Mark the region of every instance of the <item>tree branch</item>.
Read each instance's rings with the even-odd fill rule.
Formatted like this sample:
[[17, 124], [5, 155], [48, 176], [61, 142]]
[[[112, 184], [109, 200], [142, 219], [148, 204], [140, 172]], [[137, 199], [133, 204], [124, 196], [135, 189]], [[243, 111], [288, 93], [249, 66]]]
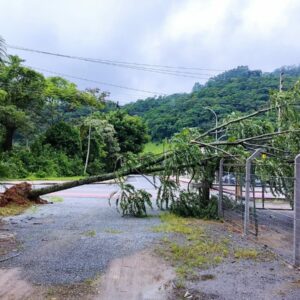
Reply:
[[208, 135], [208, 134], [220, 129], [229, 125], [235, 123], [239, 122], [252, 117], [269, 111], [276, 107], [268, 107], [270, 108], [265, 108], [257, 111], [248, 115], [244, 116], [241, 117], [227, 122], [215, 127], [210, 129], [196, 138], [196, 140], [197, 140], [204, 137]]

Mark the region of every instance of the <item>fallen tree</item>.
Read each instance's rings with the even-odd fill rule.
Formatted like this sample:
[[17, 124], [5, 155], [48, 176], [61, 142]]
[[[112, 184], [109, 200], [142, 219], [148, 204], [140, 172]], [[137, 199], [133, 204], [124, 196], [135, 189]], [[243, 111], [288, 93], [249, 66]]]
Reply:
[[[291, 198], [292, 189], [284, 183], [284, 176], [290, 176], [293, 167], [284, 164], [293, 160], [294, 156], [299, 153], [300, 137], [300, 126], [296, 112], [296, 100], [299, 100], [300, 86], [296, 85], [295, 91], [285, 92], [286, 97], [280, 94], [281, 103], [274, 103], [275, 99], [270, 106], [253, 113], [243, 116], [230, 115], [222, 124], [203, 133], [196, 129], [187, 129], [174, 136], [170, 144], [170, 150], [158, 156], [153, 156], [145, 158], [131, 157], [115, 172], [102, 174], [38, 189], [28, 191], [28, 199], [35, 200], [43, 195], [91, 183], [115, 179], [120, 182], [120, 178], [131, 174], [156, 173], [161, 177], [162, 188], [157, 202], [160, 208], [168, 208], [168, 197], [174, 196], [172, 201], [177, 201], [177, 210], [181, 210], [178, 206], [178, 201], [183, 201], [185, 206], [189, 205], [188, 201], [194, 201], [198, 197], [203, 208], [210, 204], [210, 191], [220, 159], [225, 158], [233, 164], [238, 162], [239, 169], [251, 152], [258, 148], [263, 148], [265, 154], [271, 159], [261, 162], [259, 170], [262, 174], [267, 171], [279, 176], [282, 180], [275, 182], [273, 187], [281, 192], [283, 188]], [[183, 174], [190, 174], [192, 180], [200, 183], [197, 197], [188, 190], [188, 194], [181, 194], [177, 197], [174, 191], [179, 189], [179, 176]], [[276, 114], [279, 107], [281, 111], [281, 118], [280, 123], [276, 122]], [[134, 189], [123, 183], [121, 187], [135, 193]], [[222, 133], [221, 137], [216, 141], [213, 135], [215, 132]], [[257, 117], [262, 114], [269, 114], [263, 119]]]

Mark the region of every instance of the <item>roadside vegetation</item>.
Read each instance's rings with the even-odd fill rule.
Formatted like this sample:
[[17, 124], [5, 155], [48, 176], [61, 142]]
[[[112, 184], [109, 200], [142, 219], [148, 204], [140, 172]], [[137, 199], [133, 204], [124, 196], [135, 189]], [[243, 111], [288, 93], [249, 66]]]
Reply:
[[0, 217], [4, 217], [18, 215], [22, 213], [26, 210], [33, 206], [33, 203], [28, 202], [28, 203], [22, 205], [15, 203], [11, 203], [3, 207], [1, 207], [0, 212]]
[[147, 128], [140, 117], [130, 116], [107, 99], [107, 93], [94, 88], [79, 90], [75, 84], [60, 77], [47, 77], [25, 66], [23, 60], [16, 56], [3, 56], [0, 66], [0, 178], [12, 179], [26, 178], [30, 179], [47, 178], [55, 179], [63, 177], [69, 177], [73, 179], [78, 176], [98, 174], [102, 172], [108, 172], [119, 168], [122, 163], [122, 157], [128, 153], [141, 153], [145, 143], [149, 141], [147, 133]]
[[264, 253], [256, 248], [250, 248], [244, 245], [240, 245], [231, 240], [231, 236], [209, 231], [213, 228], [220, 228], [221, 224], [215, 221], [205, 221], [193, 218], [184, 218], [173, 214], [165, 213], [160, 216], [162, 224], [152, 228], [153, 232], [161, 232], [165, 234], [155, 251], [174, 267], [176, 271], [177, 277], [176, 287], [180, 288], [184, 287], [186, 281], [193, 280], [210, 280], [215, 278], [210, 274], [200, 275], [201, 271], [209, 269], [222, 263], [231, 260], [267, 260], [273, 257], [268, 253]]

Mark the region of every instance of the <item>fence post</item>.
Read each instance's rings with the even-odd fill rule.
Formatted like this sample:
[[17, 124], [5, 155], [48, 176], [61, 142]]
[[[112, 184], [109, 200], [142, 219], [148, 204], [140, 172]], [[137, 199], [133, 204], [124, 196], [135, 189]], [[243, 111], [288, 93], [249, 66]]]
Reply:
[[218, 206], [218, 216], [219, 218], [223, 217], [223, 209], [222, 205], [223, 201], [223, 167], [224, 159], [222, 158], [219, 163], [219, 189]]
[[245, 202], [244, 221], [244, 235], [247, 235], [248, 233], [249, 217], [249, 204], [250, 194], [251, 174], [251, 164], [252, 160], [256, 158], [262, 151], [262, 149], [258, 148], [260, 149], [256, 149], [254, 153], [249, 157], [247, 158], [246, 163], [246, 169], [245, 188]]
[[294, 173], [295, 177], [294, 190], [294, 264], [297, 268], [298, 267], [300, 266], [300, 154], [298, 154], [295, 159]]

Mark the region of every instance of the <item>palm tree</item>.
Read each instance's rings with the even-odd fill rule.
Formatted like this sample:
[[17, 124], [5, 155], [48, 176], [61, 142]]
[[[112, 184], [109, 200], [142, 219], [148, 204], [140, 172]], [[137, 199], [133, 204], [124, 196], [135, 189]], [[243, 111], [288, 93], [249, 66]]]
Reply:
[[3, 62], [5, 55], [6, 57], [6, 52], [5, 41], [0, 35], [0, 62]]

